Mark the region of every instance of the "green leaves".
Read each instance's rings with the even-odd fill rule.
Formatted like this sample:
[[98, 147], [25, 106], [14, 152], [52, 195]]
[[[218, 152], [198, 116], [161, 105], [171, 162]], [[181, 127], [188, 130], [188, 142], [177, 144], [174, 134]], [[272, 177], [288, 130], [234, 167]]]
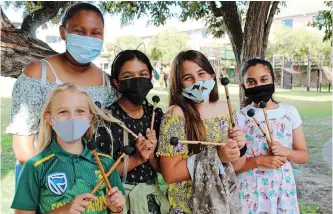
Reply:
[[315, 20], [312, 23], [308, 24], [319, 29], [320, 30], [324, 30], [325, 34], [323, 38], [323, 41], [327, 41], [331, 39], [332, 37], [332, 19], [333, 3], [332, 1], [329, 1], [325, 2], [326, 6], [330, 8], [330, 10], [326, 10], [320, 11], [318, 15]]

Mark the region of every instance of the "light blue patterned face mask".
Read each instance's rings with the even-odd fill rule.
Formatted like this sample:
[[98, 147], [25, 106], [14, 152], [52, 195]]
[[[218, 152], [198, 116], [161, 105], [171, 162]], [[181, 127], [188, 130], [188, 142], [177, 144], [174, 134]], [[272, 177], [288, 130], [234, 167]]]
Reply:
[[94, 60], [97, 56], [99, 56], [103, 46], [103, 40], [87, 36], [83, 36], [74, 34], [70, 34], [66, 32], [66, 49], [75, 60], [76, 61], [81, 64], [85, 64], [89, 63]]
[[201, 103], [207, 101], [211, 92], [215, 85], [215, 80], [211, 79], [212, 80], [204, 80], [196, 82], [188, 87], [183, 89], [182, 94], [185, 97], [197, 103]]

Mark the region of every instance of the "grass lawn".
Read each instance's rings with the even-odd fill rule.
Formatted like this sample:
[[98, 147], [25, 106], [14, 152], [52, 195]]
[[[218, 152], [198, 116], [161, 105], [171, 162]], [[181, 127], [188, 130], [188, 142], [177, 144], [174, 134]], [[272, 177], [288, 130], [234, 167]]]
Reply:
[[[306, 138], [308, 145], [310, 156], [310, 161], [309, 166], [313, 167], [317, 167], [330, 176], [332, 171], [328, 168], [321, 155], [321, 150], [324, 144], [332, 135], [332, 94], [325, 92], [307, 92], [302, 89], [295, 89], [294, 91], [278, 89], [275, 96], [277, 101], [294, 105], [298, 109], [303, 120], [303, 125]], [[1, 213], [13, 213], [9, 208], [14, 194], [14, 172], [15, 158], [12, 150], [11, 141], [11, 136], [4, 133], [9, 120], [10, 106], [10, 98], [1, 98], [1, 193], [2, 197], [1, 204]], [[300, 199], [302, 213], [327, 213], [321, 206], [321, 199], [314, 199], [303, 203]], [[150, 102], [153, 95], [159, 95], [162, 101], [157, 105], [166, 111], [168, 107], [168, 95], [166, 91], [156, 86], [147, 97]], [[238, 86], [232, 85], [229, 88], [231, 100], [235, 109], [239, 109]], [[221, 94], [220, 98], [225, 100], [224, 90], [221, 86], [220, 90]], [[332, 185], [330, 183], [326, 185]]]

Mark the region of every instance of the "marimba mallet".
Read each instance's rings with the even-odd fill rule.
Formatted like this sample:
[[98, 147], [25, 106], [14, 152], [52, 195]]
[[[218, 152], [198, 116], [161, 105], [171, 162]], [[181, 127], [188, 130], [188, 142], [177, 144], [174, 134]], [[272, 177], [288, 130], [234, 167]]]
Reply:
[[176, 146], [179, 144], [177, 143], [188, 144], [198, 144], [208, 146], [220, 146], [223, 144], [221, 143], [210, 142], [196, 141], [192, 141], [178, 140], [178, 138], [176, 137], [171, 137], [170, 142], [171, 145]]
[[221, 84], [224, 86], [225, 90], [226, 97], [227, 101], [228, 107], [230, 118], [231, 124], [232, 122], [232, 127], [235, 127], [235, 121], [233, 115], [233, 110], [230, 99], [228, 87], [227, 85], [229, 84], [229, 79], [226, 77], [222, 78], [221, 79]]
[[266, 108], [266, 103], [265, 101], [261, 101], [260, 103], [259, 101], [259, 106], [263, 111], [265, 119], [265, 120], [268, 130], [271, 141], [271, 142], [274, 141], [271, 128], [267, 115]]
[[261, 126], [259, 122], [256, 118], [255, 116], [254, 118], [255, 112], [253, 109], [249, 109], [247, 112], [247, 115], [252, 118], [262, 133], [266, 139], [267, 142], [269, 146], [271, 146], [271, 142], [267, 135], [265, 131]]
[[150, 130], [153, 130], [154, 128], [155, 112], [157, 103], [161, 102], [160, 101], [160, 100], [159, 96], [155, 95], [152, 97], [153, 105], [153, 109], [151, 122], [151, 126]]
[[[134, 151], [135, 150], [131, 147], [127, 145], [128, 146], [124, 146], [123, 151], [123, 153], [121, 155], [116, 161], [110, 169], [106, 174], [107, 177], [111, 175], [112, 173], [121, 162], [123, 158], [127, 155], [131, 155]], [[94, 188], [91, 192], [91, 194], [94, 194], [104, 182], [104, 180], [100, 180], [99, 182]]]

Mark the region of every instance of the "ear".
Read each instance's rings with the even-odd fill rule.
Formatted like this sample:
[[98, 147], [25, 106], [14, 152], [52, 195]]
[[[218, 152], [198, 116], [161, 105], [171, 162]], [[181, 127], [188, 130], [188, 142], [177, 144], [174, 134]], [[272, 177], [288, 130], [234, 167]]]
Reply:
[[119, 89], [119, 82], [115, 79], [113, 79], [112, 82], [116, 88], [118, 91]]
[[215, 74], [211, 74], [211, 76], [214, 78], [212, 79], [216, 79], [216, 75]]
[[66, 41], [66, 35], [65, 28], [62, 26], [60, 26], [59, 29], [60, 35], [62, 40]]
[[49, 113], [45, 113], [44, 118], [47, 124], [50, 124], [48, 125], [53, 126], [54, 124], [51, 118], [51, 114]]

